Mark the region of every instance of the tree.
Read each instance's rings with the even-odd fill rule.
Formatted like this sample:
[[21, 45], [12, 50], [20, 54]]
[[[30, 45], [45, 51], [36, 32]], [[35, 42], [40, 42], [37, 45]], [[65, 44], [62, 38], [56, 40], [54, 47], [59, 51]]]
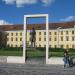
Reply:
[[7, 33], [5, 31], [1, 31], [0, 29], [0, 48], [5, 48], [7, 44]]

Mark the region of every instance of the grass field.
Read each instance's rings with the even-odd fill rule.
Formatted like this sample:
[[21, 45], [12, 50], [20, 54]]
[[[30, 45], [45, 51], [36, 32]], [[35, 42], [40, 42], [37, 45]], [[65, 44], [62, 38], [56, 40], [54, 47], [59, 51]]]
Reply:
[[4, 49], [0, 49], [0, 56], [22, 56], [23, 54], [23, 52], [21, 48], [2, 48]]
[[[5, 49], [0, 49], [0, 56], [22, 56], [23, 55], [23, 51], [22, 48], [3, 48]], [[44, 57], [46, 54], [45, 48], [37, 48], [33, 50], [32, 49], [28, 50], [30, 49], [26, 50], [26, 53], [27, 57]], [[64, 55], [64, 49], [62, 49], [56, 48], [58, 49], [53, 48], [51, 49], [49, 49], [49, 57], [63, 57]], [[69, 55], [74, 58], [75, 58], [75, 49], [70, 49], [69, 51]]]

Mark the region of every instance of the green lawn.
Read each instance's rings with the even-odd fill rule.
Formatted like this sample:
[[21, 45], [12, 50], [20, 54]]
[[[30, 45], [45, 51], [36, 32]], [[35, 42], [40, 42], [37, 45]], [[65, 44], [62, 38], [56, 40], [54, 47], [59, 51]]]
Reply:
[[46, 52], [45, 54], [45, 51], [35, 50], [28, 50], [27, 53], [27, 57], [41, 57], [45, 56]]
[[20, 51], [4, 51], [0, 50], [0, 56], [22, 56], [22, 53], [24, 52]]
[[[0, 49], [0, 56], [22, 56], [23, 55], [23, 51], [22, 48], [6, 48], [4, 49]], [[42, 57], [46, 55], [46, 53], [45, 48], [36, 48], [35, 50], [31, 50], [30, 48], [30, 50], [26, 50], [27, 57]], [[64, 50], [62, 49], [49, 49], [49, 57], [63, 57], [64, 55]], [[75, 49], [70, 49], [69, 51], [69, 55], [74, 58], [75, 58]]]
[[52, 57], [63, 57], [64, 55], [64, 53], [62, 52], [49, 52], [49, 56]]
[[[64, 55], [64, 53], [62, 52], [49, 52], [49, 57], [63, 57]], [[69, 52], [69, 56], [75, 58], [75, 52]]]
[[23, 54], [23, 52], [21, 48], [2, 48], [4, 49], [0, 49], [0, 56], [22, 56]]

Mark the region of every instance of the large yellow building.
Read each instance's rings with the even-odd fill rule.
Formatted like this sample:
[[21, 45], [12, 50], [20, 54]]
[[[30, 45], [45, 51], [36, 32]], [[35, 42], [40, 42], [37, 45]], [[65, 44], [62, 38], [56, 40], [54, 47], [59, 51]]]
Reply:
[[[54, 48], [75, 48], [75, 22], [69, 22], [65, 23], [50, 23], [49, 26], [49, 38], [48, 36], [49, 40], [49, 47]], [[23, 44], [23, 25], [7, 25], [3, 26], [0, 26], [0, 29], [2, 29], [6, 32], [8, 33], [7, 38], [7, 45], [10, 47], [21, 47]], [[30, 32], [33, 26], [36, 30], [36, 46], [39, 47], [45, 47], [46, 45], [46, 35], [45, 24], [34, 24], [32, 25], [28, 25], [27, 28], [27, 46], [30, 46], [30, 39], [31, 35], [30, 37]]]

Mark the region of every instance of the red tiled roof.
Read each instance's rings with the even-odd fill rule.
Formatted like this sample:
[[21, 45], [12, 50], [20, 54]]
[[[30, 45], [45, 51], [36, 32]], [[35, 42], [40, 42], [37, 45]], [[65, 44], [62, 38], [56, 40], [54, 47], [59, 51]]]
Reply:
[[[57, 29], [58, 27], [65, 28], [73, 28], [75, 24], [75, 22], [66, 22], [64, 23], [49, 23], [49, 29]], [[0, 30], [6, 31], [15, 30], [23, 30], [23, 24], [16, 24], [14, 25], [0, 25]], [[44, 24], [28, 24], [27, 26], [27, 30], [28, 28], [29, 30], [33, 28], [34, 27], [36, 29], [45, 29], [46, 27], [46, 25]]]

